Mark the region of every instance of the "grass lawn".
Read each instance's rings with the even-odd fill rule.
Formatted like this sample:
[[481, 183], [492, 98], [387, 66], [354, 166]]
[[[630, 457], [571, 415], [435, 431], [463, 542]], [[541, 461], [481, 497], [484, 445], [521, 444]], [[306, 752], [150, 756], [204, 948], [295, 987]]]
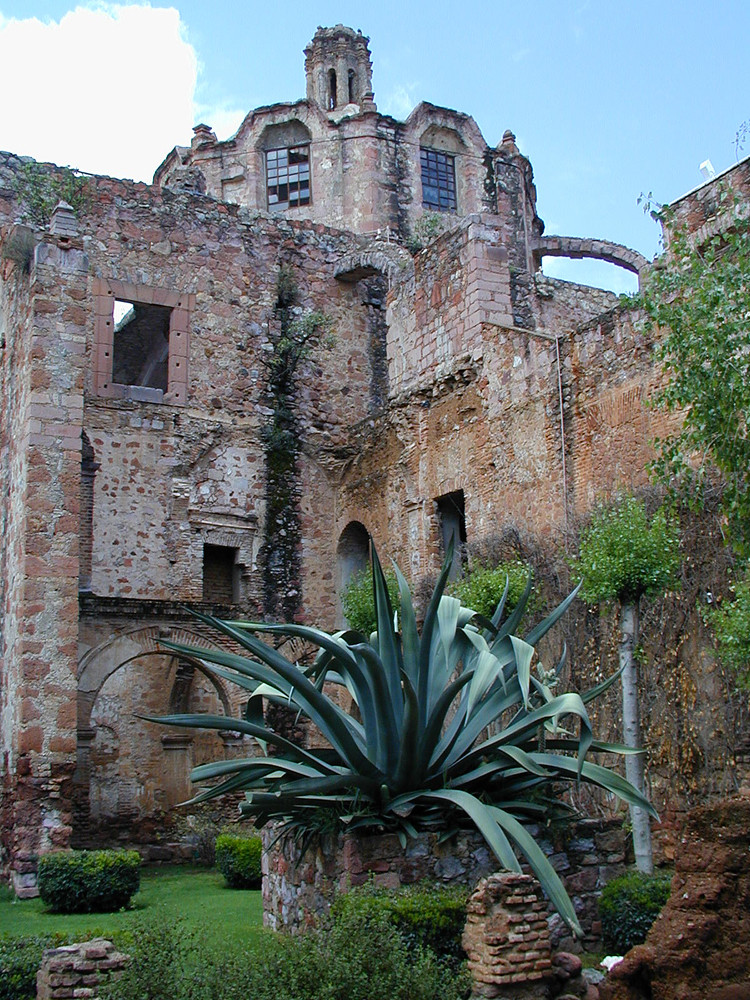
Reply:
[[182, 920], [186, 926], [195, 931], [203, 942], [213, 949], [234, 948], [253, 945], [262, 934], [262, 903], [260, 891], [228, 889], [220, 872], [190, 865], [142, 868], [141, 889], [134, 898], [132, 909], [110, 914], [49, 914], [40, 899], [16, 900], [9, 894], [0, 896], [0, 933], [18, 935], [64, 934], [74, 940], [95, 936], [110, 937], [120, 931], [126, 931], [139, 919], [157, 918], [165, 923]]

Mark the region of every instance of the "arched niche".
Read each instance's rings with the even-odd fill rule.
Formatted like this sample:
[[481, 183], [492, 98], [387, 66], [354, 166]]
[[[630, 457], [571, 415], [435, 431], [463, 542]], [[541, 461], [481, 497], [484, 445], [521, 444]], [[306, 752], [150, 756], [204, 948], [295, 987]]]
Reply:
[[256, 147], [263, 152], [271, 150], [309, 144], [311, 140], [311, 134], [307, 127], [298, 119], [292, 119], [285, 122], [269, 125], [262, 131]]
[[432, 124], [421, 133], [419, 141], [420, 146], [457, 155], [466, 152], [466, 145], [460, 134], [454, 129], [442, 125]]
[[369, 567], [369, 533], [363, 524], [358, 521], [350, 521], [341, 533], [337, 546], [338, 591], [339, 597], [353, 576]]

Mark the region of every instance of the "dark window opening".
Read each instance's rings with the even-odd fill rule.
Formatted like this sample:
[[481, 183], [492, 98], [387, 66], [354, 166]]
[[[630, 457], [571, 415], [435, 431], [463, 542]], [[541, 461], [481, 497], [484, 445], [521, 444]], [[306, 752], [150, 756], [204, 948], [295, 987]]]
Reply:
[[420, 152], [421, 161], [422, 203], [424, 207], [438, 211], [448, 211], [457, 209], [455, 170], [455, 159], [452, 155], [442, 152], [422, 148]]
[[329, 84], [328, 107], [329, 110], [333, 110], [336, 106], [337, 100], [337, 81], [335, 69], [331, 69], [329, 72]]
[[465, 502], [463, 489], [443, 495], [435, 500], [436, 504], [440, 527], [442, 548], [443, 553], [447, 552], [448, 547], [452, 539], [454, 543], [454, 552], [451, 570], [449, 578], [454, 579], [460, 574], [465, 552], [467, 538], [465, 514]]
[[208, 544], [204, 544], [203, 551], [203, 601], [216, 604], [232, 604], [237, 600], [238, 569], [236, 565], [237, 549], [232, 547]]
[[266, 152], [267, 186], [268, 207], [270, 211], [277, 211], [311, 203], [310, 188], [310, 176], [309, 145], [286, 148]]
[[171, 309], [161, 306], [115, 300], [114, 309], [114, 332], [112, 374], [112, 381], [120, 385], [141, 386], [167, 391], [168, 383], [169, 342]]
[[356, 100], [356, 76], [354, 70], [349, 70], [348, 75], [348, 99], [349, 103], [354, 103]]

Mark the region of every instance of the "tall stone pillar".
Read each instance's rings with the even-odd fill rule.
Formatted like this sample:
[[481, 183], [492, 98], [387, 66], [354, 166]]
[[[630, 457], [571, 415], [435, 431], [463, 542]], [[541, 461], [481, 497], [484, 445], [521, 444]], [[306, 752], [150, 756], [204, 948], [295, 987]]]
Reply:
[[3, 841], [12, 884], [19, 896], [36, 894], [36, 865], [39, 854], [70, 845], [73, 777], [76, 763], [76, 680], [78, 629], [80, 497], [84, 370], [87, 330], [91, 327], [87, 285], [88, 265], [71, 208], [62, 202], [53, 214], [51, 229], [37, 244], [29, 272], [1, 288], [8, 332], [6, 347], [14, 382], [10, 400], [3, 399], [3, 439], [9, 449], [5, 515], [5, 544], [2, 661]]

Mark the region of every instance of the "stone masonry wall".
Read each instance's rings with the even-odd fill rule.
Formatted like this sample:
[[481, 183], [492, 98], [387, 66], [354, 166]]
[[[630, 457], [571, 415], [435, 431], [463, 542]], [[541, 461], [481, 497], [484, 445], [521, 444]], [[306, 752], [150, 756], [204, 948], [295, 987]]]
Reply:
[[[377, 887], [394, 888], [423, 881], [474, 887], [479, 879], [496, 870], [497, 862], [478, 832], [462, 833], [440, 844], [434, 834], [421, 834], [402, 847], [396, 835], [328, 835], [302, 855], [292, 841], [281, 839], [268, 849], [277, 832], [264, 828], [263, 883], [264, 923], [273, 929], [296, 931], [327, 912], [336, 893], [372, 880]], [[571, 897], [584, 933], [584, 945], [590, 949], [599, 946], [601, 935], [597, 899], [606, 882], [625, 871], [626, 835], [620, 821], [583, 820], [554, 835], [535, 827], [529, 829], [551, 861]], [[556, 913], [548, 912], [545, 903], [546, 937], [553, 947], [579, 951], [581, 947]]]
[[85, 304], [88, 261], [80, 243], [54, 235], [37, 245], [28, 276], [17, 273], [10, 281], [28, 282], [26, 321], [9, 317], [14, 382], [20, 387], [19, 410], [5, 411], [6, 435], [13, 435], [8, 525], [17, 575], [8, 577], [16, 590], [6, 593], [6, 631], [2, 665], [12, 702], [3, 716], [5, 783], [13, 803], [8, 847], [14, 859], [14, 887], [25, 891], [38, 851], [66, 845], [70, 832], [69, 783], [75, 760], [76, 671], [78, 599], [79, 492], [83, 409], [83, 357], [85, 352], [87, 311]]
[[123, 971], [129, 962], [129, 956], [119, 952], [110, 941], [99, 938], [83, 943], [45, 950], [40, 970], [37, 975], [37, 1000], [95, 1000], [100, 987], [111, 977]]

